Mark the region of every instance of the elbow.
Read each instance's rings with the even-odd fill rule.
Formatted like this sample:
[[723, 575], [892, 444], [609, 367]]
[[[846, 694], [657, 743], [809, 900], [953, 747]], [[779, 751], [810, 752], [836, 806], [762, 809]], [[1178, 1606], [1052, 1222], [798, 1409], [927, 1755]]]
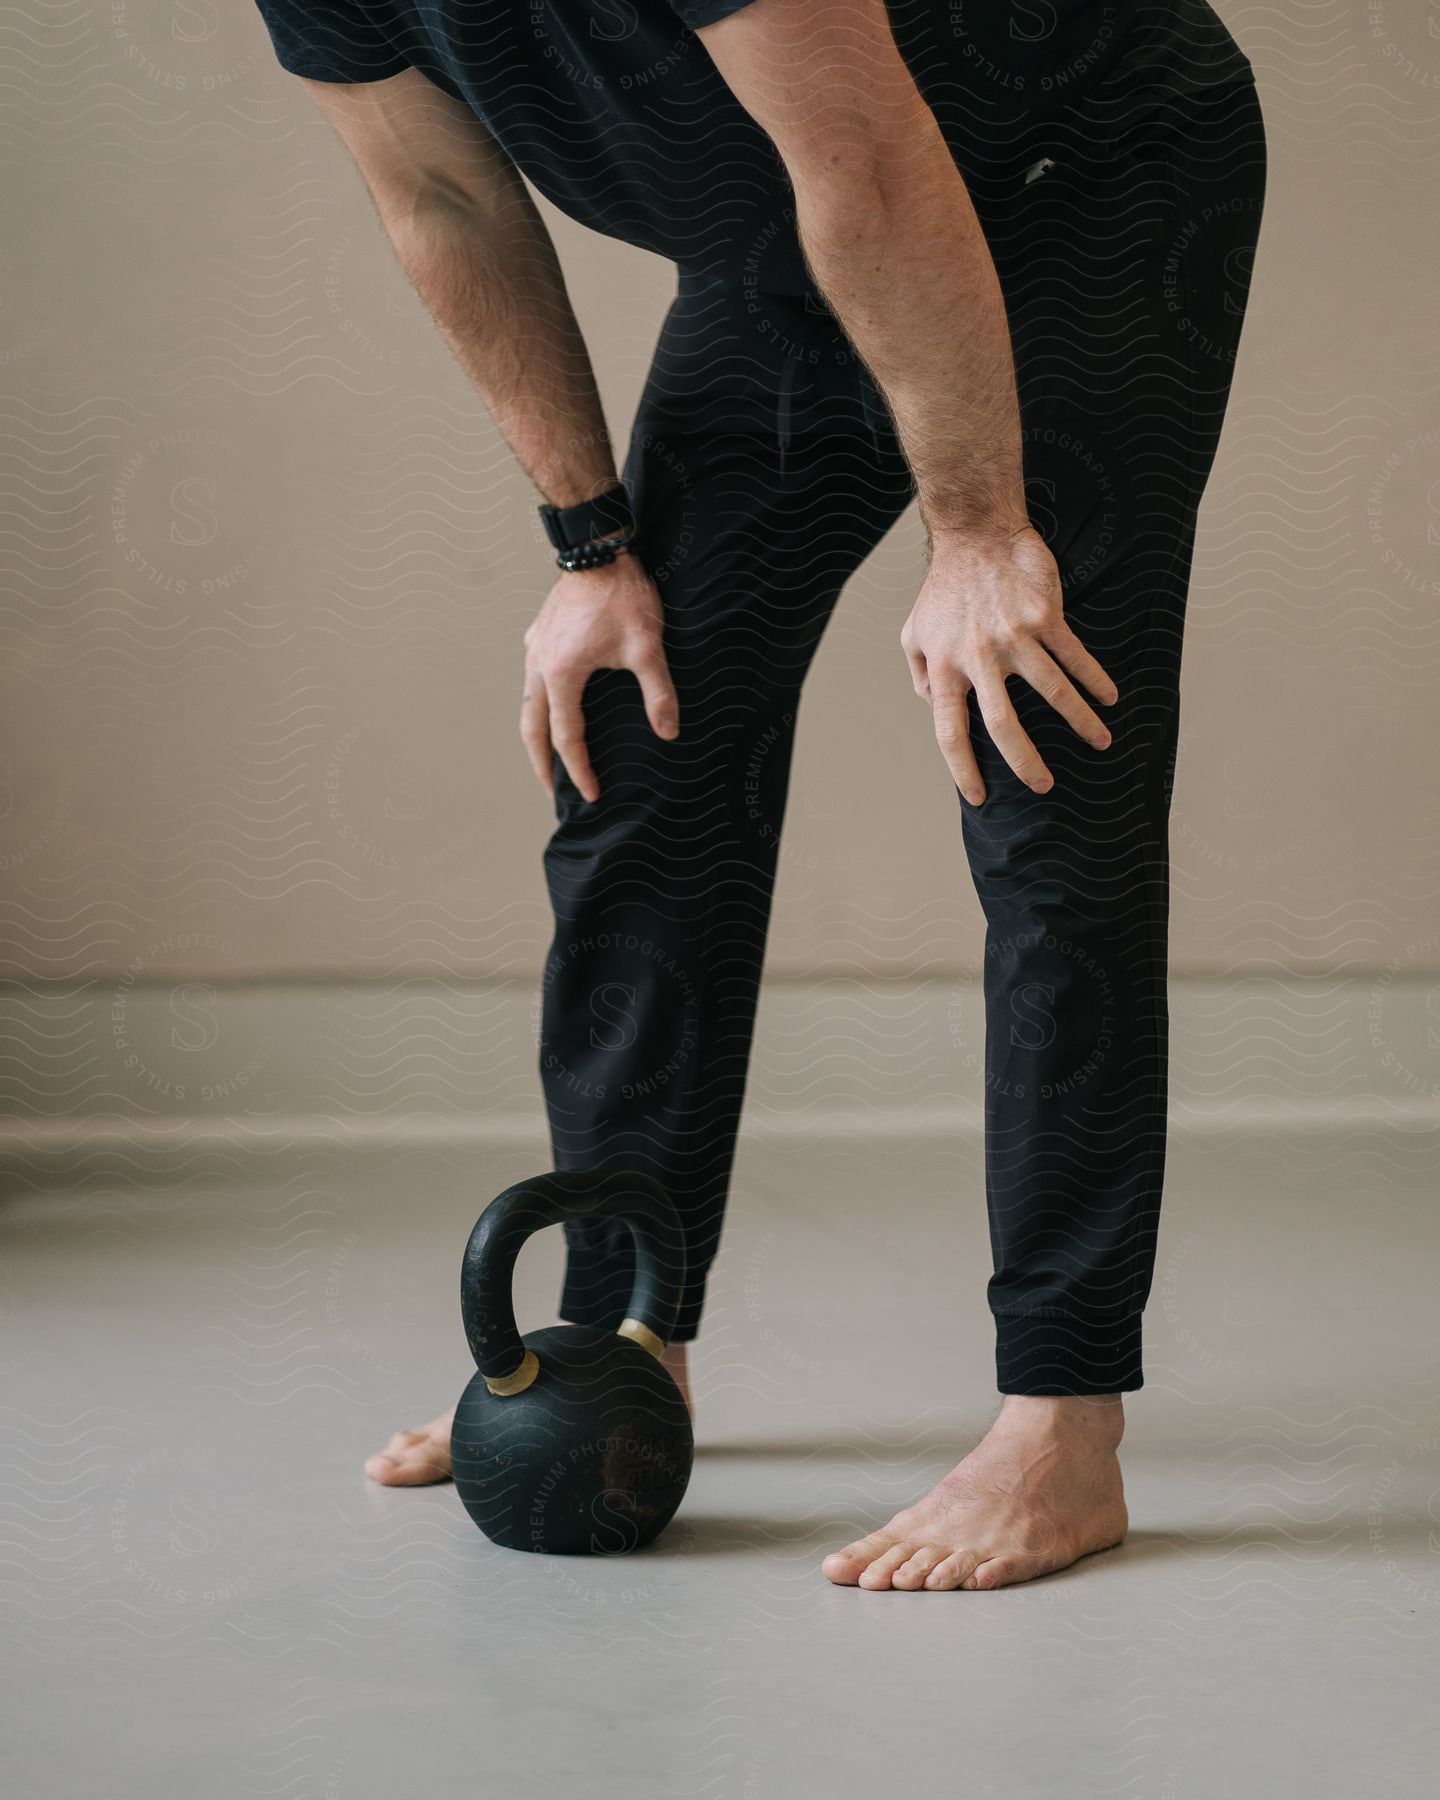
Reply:
[[480, 210], [480, 197], [441, 167], [421, 164], [412, 171], [406, 183], [408, 210], [417, 221], [433, 218], [444, 220], [471, 218]]
[[917, 105], [879, 124], [871, 114], [854, 121], [853, 127], [826, 134], [826, 141], [811, 155], [786, 161], [795, 196], [803, 230], [846, 242], [885, 232], [897, 217], [907, 214], [941, 185], [958, 180], [958, 172], [932, 112], [917, 96]]

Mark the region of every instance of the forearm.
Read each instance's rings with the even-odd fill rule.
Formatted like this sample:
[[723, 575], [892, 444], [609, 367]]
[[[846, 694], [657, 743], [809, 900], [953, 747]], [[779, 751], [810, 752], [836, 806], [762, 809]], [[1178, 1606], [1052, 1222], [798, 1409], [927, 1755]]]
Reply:
[[547, 502], [565, 507], [593, 497], [616, 480], [614, 456], [587, 348], [571, 307], [562, 272], [545, 225], [519, 178], [501, 201], [485, 203], [438, 177], [421, 181], [412, 195], [381, 207], [386, 227], [409, 277], [523, 467]]
[[933, 539], [949, 533], [1012, 532], [1028, 524], [1024, 497], [1020, 416], [1007, 318], [995, 268], [968, 193], [929, 109], [921, 105], [895, 148], [795, 176], [798, 226], [810, 271], [889, 402], [899, 440], [916, 480], [922, 515]]

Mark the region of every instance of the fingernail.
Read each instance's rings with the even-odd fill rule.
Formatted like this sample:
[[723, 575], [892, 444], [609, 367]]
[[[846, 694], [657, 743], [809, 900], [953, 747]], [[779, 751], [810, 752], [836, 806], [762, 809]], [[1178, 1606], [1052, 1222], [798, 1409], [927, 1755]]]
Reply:
[[1053, 787], [1053, 781], [1044, 779], [1035, 781], [1030, 784], [1035, 792], [1039, 794], [1047, 793]]

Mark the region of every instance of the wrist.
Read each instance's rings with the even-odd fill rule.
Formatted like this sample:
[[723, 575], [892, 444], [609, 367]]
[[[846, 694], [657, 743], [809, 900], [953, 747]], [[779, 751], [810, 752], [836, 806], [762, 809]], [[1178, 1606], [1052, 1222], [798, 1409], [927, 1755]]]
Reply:
[[613, 555], [602, 561], [568, 564], [557, 559], [554, 572], [557, 581], [574, 580], [576, 589], [602, 594], [609, 590], [626, 591], [633, 587], [636, 577], [649, 578], [637, 546], [630, 544], [622, 547]]
[[539, 484], [546, 503], [560, 509], [564, 509], [583, 505], [620, 485], [620, 478], [616, 473], [612, 473], [584, 478], [565, 479], [554, 477]]
[[982, 548], [989, 549], [1002, 548], [1032, 533], [1035, 527], [1023, 512], [1018, 514], [990, 515], [959, 525], [937, 528], [927, 524], [927, 545], [931, 561], [942, 560], [949, 555], [969, 555]]
[[1024, 486], [1017, 467], [991, 468], [988, 478], [978, 469], [968, 492], [950, 492], [942, 502], [921, 494], [920, 510], [930, 546], [937, 552], [950, 545], [965, 547], [978, 543], [1003, 541], [1017, 537], [1032, 528], [1025, 497]]
[[611, 564], [623, 553], [636, 535], [637, 521], [625, 484], [617, 478], [607, 489], [575, 505], [561, 508], [553, 503], [543, 504], [539, 510], [545, 533], [556, 553], [556, 564], [564, 571], [573, 572]]
[[556, 566], [563, 573], [588, 573], [621, 567], [626, 556], [634, 554], [634, 546], [628, 538], [604, 538], [594, 540], [557, 553], [555, 560]]

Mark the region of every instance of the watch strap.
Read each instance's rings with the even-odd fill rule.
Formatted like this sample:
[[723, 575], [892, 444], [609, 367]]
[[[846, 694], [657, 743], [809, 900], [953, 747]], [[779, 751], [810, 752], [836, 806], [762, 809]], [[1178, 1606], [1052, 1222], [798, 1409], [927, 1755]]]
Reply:
[[623, 483], [616, 483], [613, 487], [590, 499], [572, 506], [562, 508], [546, 504], [538, 509], [549, 541], [556, 550], [563, 552], [575, 549], [594, 540], [622, 533], [634, 533], [636, 522], [628, 493]]

